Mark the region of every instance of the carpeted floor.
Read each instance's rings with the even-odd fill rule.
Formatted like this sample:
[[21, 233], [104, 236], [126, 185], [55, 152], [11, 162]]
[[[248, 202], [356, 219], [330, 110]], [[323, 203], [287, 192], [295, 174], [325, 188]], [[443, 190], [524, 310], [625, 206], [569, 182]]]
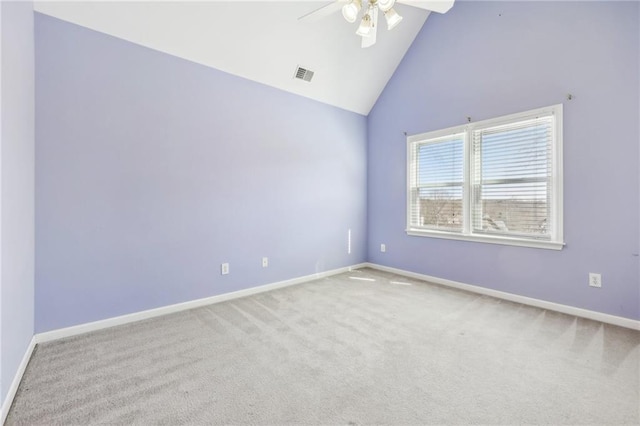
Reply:
[[365, 269], [296, 286], [37, 346], [5, 424], [168, 424], [299, 424], [509, 424], [640, 424], [640, 332], [433, 285], [369, 269]]

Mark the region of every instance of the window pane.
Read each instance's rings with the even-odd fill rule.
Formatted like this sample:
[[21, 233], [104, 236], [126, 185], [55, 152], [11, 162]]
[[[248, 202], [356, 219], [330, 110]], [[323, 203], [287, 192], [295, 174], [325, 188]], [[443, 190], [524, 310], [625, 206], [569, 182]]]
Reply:
[[523, 184], [483, 185], [482, 190], [483, 197], [481, 202], [482, 216], [481, 229], [486, 232], [510, 233], [544, 237], [548, 232], [548, 194], [546, 182]]
[[418, 186], [429, 184], [448, 182], [461, 182], [463, 178], [464, 157], [463, 156], [463, 138], [459, 138], [452, 140], [447, 140], [434, 143], [427, 143], [419, 145], [417, 157], [418, 165]]
[[463, 209], [462, 190], [462, 186], [456, 187], [439, 187], [423, 188], [419, 190], [419, 225], [434, 229], [461, 231], [463, 224], [462, 207]]
[[474, 174], [474, 185], [473, 228], [477, 231], [547, 239], [550, 235], [549, 224], [550, 204], [550, 195], [551, 151], [553, 132], [553, 116], [522, 120], [504, 125], [476, 130], [473, 136]]
[[459, 134], [416, 143], [414, 147], [413, 174], [411, 178], [413, 185], [412, 203], [410, 225], [432, 229], [454, 231], [463, 231], [463, 199], [464, 159], [464, 134]]
[[546, 122], [532, 123], [526, 127], [514, 126], [516, 129], [506, 129], [499, 132], [493, 132], [489, 130], [482, 132], [481, 138], [482, 168], [482, 181], [493, 179], [512, 178], [524, 178], [537, 177], [546, 178], [548, 174], [548, 166], [551, 126]]

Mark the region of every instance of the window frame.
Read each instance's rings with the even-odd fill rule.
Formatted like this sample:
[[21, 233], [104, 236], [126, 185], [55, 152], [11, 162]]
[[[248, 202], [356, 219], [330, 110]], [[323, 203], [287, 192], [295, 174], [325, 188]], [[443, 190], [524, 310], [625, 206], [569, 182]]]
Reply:
[[[406, 233], [411, 236], [429, 237], [456, 240], [527, 247], [560, 250], [564, 247], [563, 218], [563, 104], [550, 106], [498, 117], [439, 130], [407, 136], [406, 141], [407, 157], [406, 168]], [[517, 236], [474, 232], [472, 221], [472, 183], [473, 152], [472, 148], [474, 131], [513, 123], [547, 115], [555, 116], [550, 150], [551, 160], [551, 195], [548, 221], [551, 230], [549, 239], [542, 239]], [[421, 142], [427, 142], [463, 133], [463, 146], [463, 198], [462, 202], [463, 220], [462, 231], [436, 230], [413, 226], [411, 222], [412, 202], [414, 163], [414, 147]]]

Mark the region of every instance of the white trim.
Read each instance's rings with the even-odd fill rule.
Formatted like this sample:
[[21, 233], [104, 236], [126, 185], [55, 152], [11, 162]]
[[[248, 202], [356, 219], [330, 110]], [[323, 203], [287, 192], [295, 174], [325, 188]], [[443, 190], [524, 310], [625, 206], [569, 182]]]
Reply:
[[[2, 400], [2, 392], [3, 384], [5, 379], [2, 374], [2, 312], [2, 290], [3, 286], [2, 275], [2, 244], [0, 243], [0, 404], [0, 425], [3, 425], [10, 406], [12, 402], [13, 398], [11, 394], [12, 387], [11, 386], [5, 400]], [[1, 206], [3, 201], [2, 194], [2, 149], [3, 145], [2, 134], [2, 83], [2, 44], [0, 40], [0, 242], [2, 241], [2, 210]], [[0, 1], [0, 39], [2, 35], [2, 13], [3, 5]], [[4, 406], [8, 404], [7, 408]]]
[[437, 284], [497, 298], [566, 314], [610, 324], [635, 330], [640, 330], [640, 321], [589, 310], [542, 300], [472, 285], [404, 270], [371, 263], [368, 263], [364, 266], [383, 271], [388, 272]]
[[495, 236], [485, 235], [477, 233], [473, 234], [466, 234], [432, 230], [424, 230], [408, 229], [406, 231], [407, 235], [412, 236], [431, 237], [436, 238], [486, 243], [516, 246], [534, 248], [550, 249], [555, 250], [560, 250], [566, 245], [562, 242], [528, 239], [520, 239], [512, 237], [502, 236]]
[[552, 153], [554, 161], [553, 166], [553, 181], [554, 193], [553, 191], [554, 201], [551, 208], [556, 209], [550, 213], [554, 219], [554, 227], [552, 230], [552, 239], [559, 241], [564, 241], [564, 206], [563, 202], [564, 198], [563, 191], [564, 186], [563, 161], [563, 140], [564, 136], [563, 131], [563, 104], [554, 105], [555, 117], [555, 133], [554, 138], [555, 142], [552, 147], [553, 151]]
[[366, 264], [360, 264], [318, 273], [237, 291], [161, 307], [83, 324], [36, 334], [34, 338], [37, 343], [42, 343], [121, 325], [192, 309], [252, 295], [290, 286], [295, 285], [361, 268]]
[[37, 342], [34, 335], [31, 340], [16, 372], [7, 394], [3, 402], [0, 414], [0, 425], [3, 425], [6, 419], [23, 376]]
[[426, 132], [407, 136], [406, 140], [408, 144], [423, 141], [427, 139], [432, 139], [431, 143], [432, 142], [437, 142], [437, 140], [446, 140], [455, 136], [462, 134], [466, 134], [468, 130], [469, 125], [467, 124], [450, 127], [445, 129]]

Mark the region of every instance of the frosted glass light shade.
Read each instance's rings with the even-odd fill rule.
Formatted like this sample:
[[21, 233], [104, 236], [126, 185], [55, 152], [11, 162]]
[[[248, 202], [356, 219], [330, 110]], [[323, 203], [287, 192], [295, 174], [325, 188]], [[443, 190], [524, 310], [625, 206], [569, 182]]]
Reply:
[[356, 34], [361, 36], [363, 37], [367, 37], [371, 35], [372, 25], [371, 17], [367, 13], [362, 19], [362, 20], [357, 31], [356, 30]]
[[384, 12], [385, 18], [387, 22], [388, 30], [390, 30], [394, 28], [401, 22], [403, 18], [393, 9], [392, 8]]
[[388, 11], [390, 9], [394, 6], [395, 2], [395, 0], [378, 0], [377, 3], [378, 7], [384, 12]]
[[343, 6], [342, 11], [343, 16], [347, 22], [352, 23], [356, 21], [358, 13], [361, 8], [361, 0], [352, 0], [351, 2]]

